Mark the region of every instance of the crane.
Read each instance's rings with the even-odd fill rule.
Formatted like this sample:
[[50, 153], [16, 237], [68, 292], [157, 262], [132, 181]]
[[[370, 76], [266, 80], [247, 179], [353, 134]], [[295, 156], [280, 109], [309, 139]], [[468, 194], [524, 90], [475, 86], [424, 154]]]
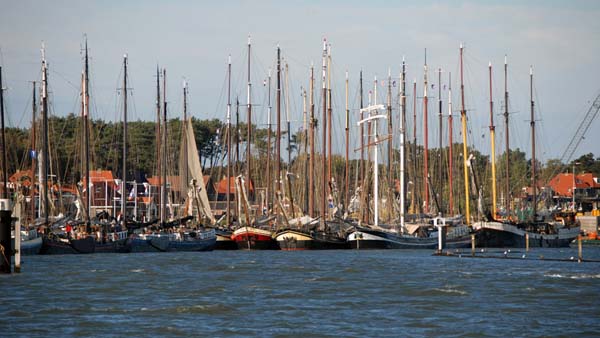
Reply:
[[600, 110], [600, 93], [599, 93], [590, 107], [583, 120], [582, 120], [570, 142], [560, 158], [561, 163], [567, 164], [571, 159], [577, 148], [582, 140], [583, 140], [586, 133]]

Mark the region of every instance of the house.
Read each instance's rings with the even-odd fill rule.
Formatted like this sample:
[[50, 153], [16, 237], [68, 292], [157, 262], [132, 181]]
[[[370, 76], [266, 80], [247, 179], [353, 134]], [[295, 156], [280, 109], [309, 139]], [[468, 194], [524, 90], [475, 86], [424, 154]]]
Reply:
[[584, 173], [575, 175], [575, 181], [572, 173], [561, 173], [550, 179], [548, 186], [553, 190], [553, 197], [558, 203], [563, 202], [570, 203], [573, 199], [573, 192], [575, 195], [575, 201], [578, 206], [580, 206], [583, 212], [594, 210], [597, 211], [600, 203], [600, 184], [598, 177], [594, 177], [593, 173]]

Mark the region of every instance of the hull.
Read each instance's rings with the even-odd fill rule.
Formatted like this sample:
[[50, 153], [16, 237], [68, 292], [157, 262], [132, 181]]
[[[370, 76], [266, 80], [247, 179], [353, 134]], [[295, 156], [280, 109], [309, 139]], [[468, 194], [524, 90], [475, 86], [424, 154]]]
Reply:
[[142, 235], [128, 239], [131, 246], [131, 252], [152, 252], [193, 251], [211, 251], [215, 248], [216, 242], [216, 236], [214, 230], [209, 231], [195, 232], [182, 235], [175, 233], [162, 234]]
[[[39, 254], [43, 244], [43, 241], [42, 237], [37, 237], [35, 238], [21, 241], [21, 246], [20, 251], [21, 255], [35, 255]], [[15, 248], [14, 238], [13, 237], [12, 242], [13, 240], [12, 247]]]
[[237, 244], [236, 242], [232, 240], [232, 232], [228, 230], [217, 229], [216, 232], [216, 239], [215, 250], [237, 250], [238, 248]]
[[357, 227], [354, 231], [349, 234], [348, 239], [349, 244], [352, 249], [433, 249], [437, 248], [437, 238], [432, 238], [426, 237], [424, 238], [402, 235], [390, 232], [371, 229], [361, 227]]
[[473, 228], [476, 232], [476, 246], [481, 247], [512, 248], [523, 248], [527, 246], [527, 236], [529, 241], [529, 247], [569, 247], [569, 244], [579, 235], [580, 227], [565, 228], [561, 228], [555, 233], [547, 233], [527, 231], [515, 225], [506, 223], [496, 222], [478, 222], [473, 225]]
[[96, 243], [93, 237], [89, 236], [85, 238], [81, 239], [76, 239], [68, 240], [60, 239], [55, 236], [50, 237], [48, 236], [43, 236], [42, 240], [42, 244], [39, 254], [87, 254], [94, 253], [95, 249]]
[[309, 232], [287, 229], [276, 233], [275, 238], [280, 249], [285, 251], [308, 250], [324, 250], [347, 249], [351, 248], [345, 238], [336, 236], [336, 235], [323, 232]]
[[275, 250], [279, 249], [276, 242], [273, 238], [273, 234], [270, 230], [266, 230], [253, 227], [243, 227], [234, 231], [231, 238], [237, 245], [238, 249], [245, 250]]
[[105, 243], [95, 243], [95, 253], [130, 253], [132, 250], [131, 240], [130, 242], [128, 239], [122, 239], [124, 240], [113, 241]]

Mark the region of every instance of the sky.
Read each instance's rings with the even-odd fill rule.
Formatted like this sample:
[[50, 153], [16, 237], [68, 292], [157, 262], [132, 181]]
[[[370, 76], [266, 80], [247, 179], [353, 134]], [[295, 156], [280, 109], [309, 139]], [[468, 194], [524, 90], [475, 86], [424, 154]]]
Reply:
[[[167, 97], [169, 117], [180, 117], [182, 110], [182, 81], [189, 82], [188, 110], [193, 117], [225, 119], [227, 99], [227, 59], [232, 58], [232, 97], [246, 105], [247, 41], [251, 35], [251, 70], [253, 122], [263, 126], [267, 123], [268, 92], [265, 84], [269, 68], [276, 68], [276, 49], [279, 45], [289, 74], [284, 79], [284, 121], [288, 111], [293, 131], [302, 127], [302, 90], [307, 88], [311, 63], [315, 68], [316, 107], [320, 104], [322, 40], [331, 44], [334, 139], [340, 140], [335, 149], [342, 153], [345, 118], [345, 72], [349, 74], [349, 107], [353, 132], [357, 132], [359, 71], [363, 70], [365, 103], [376, 77], [378, 103], [385, 103], [388, 71], [391, 73], [395, 96], [403, 57], [407, 66], [409, 117], [407, 128], [412, 129], [412, 80], [417, 79], [417, 137], [422, 144], [424, 63], [426, 48], [429, 83], [429, 145], [437, 145], [438, 71], [441, 67], [444, 124], [448, 113], [448, 78], [451, 73], [453, 112], [457, 123], [460, 109], [459, 82], [459, 45], [464, 44], [464, 74], [465, 102], [469, 123], [469, 143], [484, 153], [489, 153], [489, 93], [488, 62], [493, 66], [493, 99], [497, 138], [503, 140], [504, 59], [507, 55], [511, 148], [520, 148], [530, 156], [530, 128], [529, 68], [533, 66], [537, 154], [543, 161], [561, 156], [596, 96], [600, 93], [600, 64], [597, 60], [600, 53], [600, 2], [588, 1], [225, 1], [1, 1], [0, 9], [0, 61], [3, 71], [8, 126], [28, 127], [31, 120], [31, 81], [41, 81], [41, 46], [43, 41], [48, 62], [52, 113], [59, 116], [79, 112], [79, 84], [83, 65], [81, 49], [87, 36], [90, 58], [92, 118], [120, 121], [122, 113], [120, 89], [123, 75], [123, 55], [128, 54], [130, 98], [129, 120], [155, 120], [155, 74], [157, 66], [167, 70]], [[599, 157], [600, 122], [596, 119], [573, 157], [591, 152]], [[497, 141], [498, 153], [504, 152], [504, 142]], [[245, 119], [245, 106], [241, 106], [240, 115]], [[445, 145], [447, 127], [443, 127]], [[273, 89], [271, 99], [275, 112]]]

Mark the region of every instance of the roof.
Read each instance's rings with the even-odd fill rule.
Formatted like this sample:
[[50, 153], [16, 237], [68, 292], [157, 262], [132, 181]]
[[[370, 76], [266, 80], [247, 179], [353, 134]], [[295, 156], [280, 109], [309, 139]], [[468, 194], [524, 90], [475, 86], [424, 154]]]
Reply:
[[11, 176], [10, 176], [8, 181], [13, 183], [20, 182], [25, 186], [30, 186], [33, 175], [32, 176], [32, 171], [33, 170], [30, 169], [26, 170], [19, 170]]
[[[223, 177], [223, 179], [218, 182], [217, 187], [217, 193], [220, 194], [227, 194], [227, 189], [228, 181], [229, 181], [230, 192], [231, 194], [235, 194], [236, 189], [235, 188], [235, 177], [231, 176], [228, 180], [227, 177]], [[250, 189], [251, 193], [254, 190], [253, 183], [254, 182], [250, 181]]]
[[[561, 173], [552, 178], [548, 184], [556, 194], [556, 195], [566, 197], [572, 197], [573, 181], [573, 173]], [[584, 173], [576, 175], [575, 185], [576, 189], [600, 188], [600, 184], [598, 182], [598, 178], [594, 177], [592, 173]]]

